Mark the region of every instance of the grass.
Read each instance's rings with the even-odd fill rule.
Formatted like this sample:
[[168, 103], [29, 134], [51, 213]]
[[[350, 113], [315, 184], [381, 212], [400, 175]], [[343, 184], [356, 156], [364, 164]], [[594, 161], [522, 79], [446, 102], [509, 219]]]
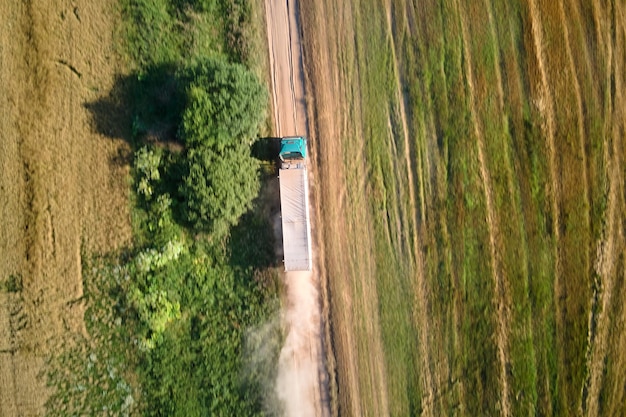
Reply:
[[60, 416], [86, 411], [106, 413], [110, 412], [119, 415], [136, 415], [138, 402], [141, 396], [136, 377], [132, 370], [136, 364], [132, 359], [136, 357], [136, 345], [132, 343], [133, 328], [126, 323], [122, 326], [121, 317], [110, 301], [113, 294], [119, 291], [118, 284], [124, 280], [123, 270], [112, 255], [88, 260], [83, 263], [85, 292], [88, 305], [85, 315], [86, 323], [90, 338], [78, 333], [60, 343], [56, 352], [48, 358], [47, 383], [52, 392], [46, 403], [47, 416]]
[[[317, 100], [333, 97], [337, 118], [321, 117], [329, 101], [318, 102], [314, 132], [337, 132], [334, 137], [317, 137], [319, 149], [318, 171], [332, 173], [320, 181], [321, 217], [328, 221], [321, 232], [332, 249], [325, 251], [339, 387], [336, 408], [340, 414], [441, 415], [574, 415], [587, 400], [582, 391], [592, 370], [588, 365], [589, 339], [593, 300], [594, 265], [598, 260], [595, 249], [607, 221], [607, 185], [606, 136], [622, 122], [606, 113], [606, 59], [586, 60], [603, 41], [587, 30], [591, 24], [582, 12], [587, 6], [575, 2], [562, 13], [558, 4], [538, 0], [538, 16], [526, 3], [493, 1], [471, 2], [450, 1], [421, 3], [418, 9], [408, 2], [378, 3], [351, 2], [339, 8], [302, 2], [304, 39], [327, 39], [334, 68], [323, 67], [325, 56], [314, 41], [305, 45], [310, 90]], [[612, 392], [619, 354], [613, 351], [606, 356], [603, 393]], [[335, 181], [344, 182], [341, 216], [333, 210], [337, 193]], [[331, 95], [322, 84], [337, 77], [343, 88]], [[538, 52], [531, 27], [539, 23], [543, 41]], [[541, 65], [545, 66], [548, 91], [544, 91]], [[382, 373], [371, 367], [372, 362], [382, 360]], [[548, 123], [554, 123], [554, 139], [548, 138]], [[622, 314], [613, 306], [609, 322]], [[340, 143], [343, 155], [337, 158], [334, 143]], [[340, 236], [334, 228], [338, 221], [345, 225]], [[346, 259], [351, 264], [345, 269], [338, 264]], [[480, 156], [480, 145], [484, 150], [484, 166]], [[550, 139], [556, 154], [550, 155]]]

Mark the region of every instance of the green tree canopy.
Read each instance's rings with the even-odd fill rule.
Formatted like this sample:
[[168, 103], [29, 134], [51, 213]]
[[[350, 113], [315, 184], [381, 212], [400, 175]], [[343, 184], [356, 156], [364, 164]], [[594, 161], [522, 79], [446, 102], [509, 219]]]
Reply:
[[190, 149], [187, 160], [188, 164], [188, 170], [179, 189], [186, 204], [185, 218], [198, 230], [209, 232], [221, 236], [227, 232], [229, 227], [237, 223], [239, 218], [251, 207], [252, 200], [258, 194], [259, 188], [258, 170], [259, 162], [251, 156], [249, 146], [226, 147], [221, 153], [207, 146], [201, 146]]
[[209, 146], [221, 151], [228, 146], [244, 143], [251, 145], [264, 118], [267, 101], [267, 91], [254, 74], [241, 65], [228, 63], [222, 60], [206, 59], [193, 67], [184, 75], [189, 81], [187, 89], [187, 104], [182, 116], [181, 136], [188, 146]]

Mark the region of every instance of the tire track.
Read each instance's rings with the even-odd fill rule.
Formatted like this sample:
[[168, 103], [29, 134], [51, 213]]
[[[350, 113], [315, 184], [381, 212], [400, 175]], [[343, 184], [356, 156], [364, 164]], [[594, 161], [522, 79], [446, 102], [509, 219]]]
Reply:
[[564, 33], [564, 43], [566, 52], [573, 81], [574, 92], [576, 99], [576, 104], [578, 123], [579, 144], [581, 157], [583, 185], [585, 199], [585, 218], [588, 228], [591, 228], [591, 220], [589, 208], [590, 206], [590, 197], [589, 178], [587, 157], [587, 153], [585, 149], [585, 136], [584, 119], [583, 104], [580, 84], [577, 73], [574, 58], [572, 51], [569, 32], [569, 24], [565, 14], [565, 10], [562, 0], [558, 2], [561, 21], [562, 21]]
[[[606, 162], [610, 169], [608, 208], [608, 221], [605, 232], [605, 237], [598, 243], [596, 257], [595, 271], [601, 282], [601, 288], [598, 302], [600, 306], [597, 317], [590, 316], [590, 323], [595, 322], [596, 333], [590, 332], [588, 338], [588, 348], [586, 369], [588, 373], [581, 397], [581, 412], [589, 416], [598, 416], [600, 407], [600, 393], [605, 371], [611, 324], [610, 307], [612, 303], [616, 274], [620, 272], [615, 270], [616, 259], [619, 255], [619, 248], [624, 246], [622, 229], [619, 227], [620, 215], [623, 209], [623, 203], [620, 199], [620, 193], [623, 183], [623, 179], [618, 147], [617, 143], [619, 139], [613, 136], [613, 158]], [[618, 210], [618, 205], [622, 205], [622, 210]], [[595, 326], [591, 323], [590, 329]]]
[[[588, 36], [584, 31], [584, 22], [581, 13], [580, 4], [575, 1], [577, 0], [568, 0], [568, 11], [573, 14], [574, 25], [574, 29], [579, 31], [581, 38]], [[584, 62], [587, 78], [593, 79], [594, 70], [593, 69], [593, 59], [590, 53], [588, 42], [581, 42], [581, 46], [583, 54], [582, 61]], [[598, 95], [597, 84], [592, 84], [591, 89], [594, 99], [597, 99]], [[583, 120], [585, 115], [583, 111]], [[573, 52], [571, 56], [574, 56]]]
[[[556, 248], [560, 239], [560, 222], [558, 206], [559, 185], [557, 180], [556, 167], [555, 135], [554, 106], [552, 96], [547, 78], [547, 73], [545, 67], [545, 61], [543, 51], [543, 42], [542, 27], [536, 6], [536, 0], [528, 0], [531, 32], [534, 44], [534, 52], [540, 74], [540, 87], [539, 96], [535, 100], [535, 105], [544, 118], [542, 126], [542, 130], [546, 136], [549, 156], [551, 192], [551, 201], [553, 216], [553, 230], [556, 240]], [[560, 274], [558, 254], [555, 256], [556, 264], [556, 271], [555, 278], [557, 281]], [[555, 282], [555, 287], [559, 286]]]
[[[495, 57], [495, 63], [494, 67], [497, 81], [496, 84], [498, 95], [499, 112], [504, 114], [504, 98], [503, 79], [500, 64], [501, 60], [500, 53], [500, 42], [496, 32], [496, 25], [493, 13], [493, 7], [490, 0], [484, 0], [484, 4], [488, 15], [488, 24], [490, 29], [490, 33], [494, 43]], [[507, 171], [510, 177], [511, 176], [510, 167]]]
[[[273, 6], [273, 2], [266, 2], [265, 4], [267, 28], [267, 34], [270, 56], [270, 60], [273, 62], [277, 61], [276, 51], [273, 46], [274, 42], [274, 37], [270, 22], [273, 15], [274, 15]], [[280, 128], [281, 124], [280, 113], [278, 107], [277, 88], [271, 88], [274, 120], [277, 131], [277, 135], [281, 137], [282, 133]], [[272, 85], [277, 85], [277, 72], [272, 70], [271, 75]]]
[[[504, 79], [502, 72], [501, 65], [502, 61], [500, 40], [497, 34], [496, 23], [493, 12], [493, 5], [491, 0], [484, 0], [485, 8], [487, 10], [490, 32], [494, 44], [495, 56], [494, 69], [496, 76], [496, 84], [498, 95], [498, 112], [503, 115], [502, 119], [505, 129], [507, 121], [504, 115], [506, 114], [505, 104]], [[504, 160], [508, 162], [505, 167], [507, 179], [507, 184], [509, 192], [514, 193], [517, 188], [514, 183], [515, 175], [513, 171], [513, 163], [510, 151], [510, 147], [506, 142], [501, 144], [504, 152]], [[509, 135], [509, 132], [503, 129], [503, 135]], [[518, 81], [521, 77], [517, 74]], [[518, 217], [519, 212], [514, 215]], [[510, 36], [513, 36], [512, 31]], [[523, 263], [526, 264], [526, 259]]]
[[[465, 73], [470, 97], [471, 117], [477, 144], [480, 174], [483, 181], [483, 187], [485, 195], [490, 246], [490, 253], [492, 268], [492, 277], [494, 281], [495, 295], [498, 299], [494, 303], [497, 313], [497, 323], [496, 340], [500, 372], [501, 392], [500, 404], [502, 416], [511, 416], [511, 411], [509, 395], [510, 390], [507, 370], [509, 346], [508, 333], [511, 324], [509, 308], [511, 304], [506, 284], [501, 272], [501, 267], [498, 255], [497, 237], [500, 233], [498, 219], [495, 214], [493, 192], [490, 176], [487, 171], [487, 166], [485, 156], [485, 141], [476, 112], [477, 107], [468, 30], [462, 17], [460, 21], [463, 41]], [[455, 1], [455, 7], [460, 10], [459, 0]]]
[[[606, 23], [607, 19], [605, 15], [604, 8], [599, 2], [599, 0], [592, 0], [593, 19], [596, 31], [595, 35], [598, 41], [598, 49], [600, 52], [604, 52], [605, 55], [600, 57], [604, 58], [604, 63], [606, 66], [604, 81], [605, 87], [604, 93], [605, 97], [600, 97], [601, 100], [604, 100], [605, 106], [605, 111], [604, 130], [607, 133], [610, 129], [610, 117], [607, 117], [610, 113], [611, 92], [610, 88], [611, 72], [611, 65], [613, 52], [611, 39], [606, 37], [611, 33], [610, 23]], [[605, 51], [600, 50], [604, 47]]]
[[[339, 21], [335, 22], [324, 19], [315, 26], [320, 29], [320, 33], [333, 33], [322, 37], [324, 42], [334, 42], [329, 48], [319, 47], [324, 55], [318, 62], [325, 63], [331, 62], [333, 53], [346, 63], [334, 68], [330, 65], [326, 65], [326, 69], [330, 74], [321, 75], [321, 81], [331, 81], [328, 89], [317, 88], [327, 92], [326, 101], [332, 102], [332, 91], [343, 90], [343, 95], [353, 106], [349, 112], [339, 112], [339, 102], [325, 109], [328, 113], [343, 114], [339, 135], [354, 136], [361, 136], [356, 125], [363, 117], [360, 101], [356, 96], [361, 93], [353, 86], [360, 78], [359, 67], [356, 62], [357, 56], [357, 38], [354, 27], [355, 13], [350, 2], [329, 2], [332, 6], [325, 8], [325, 2], [319, 2], [323, 11], [322, 16], [334, 16]], [[358, 351], [359, 337], [355, 323], [350, 324], [353, 312], [358, 314], [359, 297], [356, 293], [355, 282], [364, 272], [355, 269], [355, 259], [360, 259], [365, 271], [376, 271], [375, 260], [361, 254], [353, 248], [348, 250], [350, 261], [339, 268], [335, 268], [336, 276], [342, 277], [340, 281], [347, 282], [347, 286], [342, 288], [340, 303], [345, 303], [347, 315], [342, 316], [343, 324], [333, 317], [333, 327], [341, 332], [346, 341], [342, 354], [345, 359], [338, 370], [346, 382], [338, 387], [338, 391], [343, 398], [339, 398], [337, 416], [342, 411], [345, 415], [365, 416], [366, 403], [362, 399], [363, 393], [368, 391], [360, 385], [359, 360], [361, 356]], [[354, 172], [360, 179], [356, 196], [347, 190], [347, 185], [329, 181], [329, 185], [335, 185], [350, 199], [346, 206], [365, 208], [367, 203], [365, 197], [368, 191], [366, 168], [363, 158], [352, 158], [344, 165], [341, 154], [343, 146], [337, 141], [328, 141], [327, 146], [332, 147], [333, 159], [327, 158], [327, 166], [335, 172], [337, 178], [345, 178], [345, 173]], [[373, 234], [370, 225], [346, 220], [343, 216], [340, 221], [328, 219], [334, 228], [345, 221], [349, 230], [344, 236], [359, 237], [366, 248], [370, 248]], [[355, 144], [355, 155], [365, 155], [365, 144], [362, 139]], [[382, 347], [378, 343], [375, 347], [377, 357], [381, 359], [378, 365], [382, 365]], [[365, 213], [359, 213], [356, 218], [365, 218]], [[344, 207], [337, 207], [344, 217]], [[339, 46], [344, 42], [348, 46], [344, 49]], [[341, 243], [342, 250], [349, 246]], [[345, 259], [340, 254], [336, 259]], [[386, 391], [382, 390], [381, 396], [386, 395]], [[344, 33], [337, 29], [346, 28]], [[329, 119], [326, 128], [332, 124]], [[333, 134], [338, 133], [330, 128]], [[331, 12], [332, 7], [338, 8]], [[338, 174], [337, 167], [342, 171]], [[353, 72], [347, 72], [348, 67]]]
[[[416, 204], [417, 198], [415, 190], [415, 176], [413, 172], [410, 148], [411, 150], [406, 105], [407, 98], [404, 96], [401, 79], [402, 63], [398, 58], [393, 37], [396, 23], [393, 19], [391, 2], [387, 0], [385, 4], [387, 29], [390, 39], [391, 51], [393, 59], [396, 89], [396, 99], [399, 104], [399, 114], [402, 126], [402, 138], [404, 146], [403, 154], [405, 159], [406, 171], [410, 202], [410, 207], [412, 219], [412, 227], [413, 269], [416, 275], [416, 282], [414, 286], [416, 310], [414, 308], [413, 320], [419, 328], [419, 346], [421, 365], [423, 372], [422, 403], [423, 407], [422, 415], [433, 416], [434, 393], [433, 378], [430, 368], [430, 345], [429, 341], [430, 329], [427, 313], [427, 301], [426, 292], [427, 285], [424, 275], [424, 262], [419, 243], [419, 233], [417, 225], [419, 214]], [[397, 174], [399, 179], [405, 176]]]
[[[294, 134], [298, 134], [298, 113], [296, 107], [297, 98], [296, 97], [296, 86], [295, 81], [296, 73], [294, 70], [294, 43], [299, 46], [297, 38], [293, 36], [294, 31], [298, 31], [298, 26], [295, 22], [293, 16], [295, 7], [290, 7], [290, 2], [287, 0], [287, 8], [289, 31], [288, 29], [289, 43], [288, 51], [289, 67], [289, 90], [291, 94], [291, 103], [293, 119], [292, 123], [295, 128]], [[302, 120], [303, 124], [306, 125], [306, 121]], [[299, 68], [300, 72], [302, 69], [300, 66]], [[298, 54], [302, 53], [298, 50]], [[305, 116], [306, 112], [302, 115]], [[306, 132], [300, 132], [304, 134]]]
[[[547, 142], [549, 167], [549, 177], [551, 190], [550, 195], [550, 200], [552, 215], [552, 231], [554, 238], [554, 281], [553, 285], [554, 291], [554, 305], [558, 307], [561, 291], [561, 271], [559, 255], [560, 227], [558, 196], [561, 192], [557, 178], [555, 138], [554, 105], [547, 78], [543, 48], [542, 25], [537, 11], [536, 0], [529, 0], [528, 5], [529, 22], [535, 57], [540, 76], [538, 97], [534, 101], [536, 108], [543, 117], [541, 128], [543, 134]], [[563, 328], [563, 318], [556, 308], [555, 316], [557, 329]], [[557, 345], [558, 355], [562, 357], [563, 346]], [[548, 379], [546, 383], [548, 387], [550, 383]]]
[[[375, 245], [374, 238], [374, 220], [370, 211], [367, 194], [356, 197], [363, 202], [352, 201], [347, 205], [353, 211], [346, 216], [349, 223], [354, 223], [354, 233], [348, 237], [345, 244], [350, 240], [359, 242], [358, 247], [353, 249], [350, 265], [355, 306], [353, 312], [360, 316], [354, 327], [354, 340], [361, 345], [354, 346], [357, 371], [355, 384], [358, 388], [360, 398], [350, 398], [354, 408], [351, 414], [365, 416], [385, 416], [391, 414], [394, 404], [389, 404], [390, 388], [388, 364], [385, 352], [380, 304], [379, 272], [374, 255]], [[350, 142], [350, 152], [366, 149], [366, 138], [368, 134], [364, 132], [362, 84], [365, 80], [366, 75], [359, 72], [366, 56], [368, 46], [359, 35], [366, 19], [359, 5], [353, 5], [346, 1], [336, 14], [339, 21], [335, 49], [337, 56], [344, 58], [344, 53], [353, 54], [354, 66], [353, 78], [346, 74], [345, 64], [339, 66], [335, 80], [339, 85], [344, 81], [350, 85], [348, 96], [355, 95], [340, 102], [339, 106], [347, 106], [338, 111], [347, 111], [359, 117], [351, 121], [357, 139]], [[363, 158], [356, 165], [358, 171], [362, 172], [362, 179], [353, 182], [349, 179], [348, 184], [362, 183], [365, 192], [370, 194], [372, 187], [366, 183], [368, 176], [366, 165], [367, 158], [364, 151]], [[397, 227], [400, 218], [398, 205], [387, 207], [394, 211]], [[353, 163], [346, 163], [354, 156], [342, 156], [339, 162], [349, 168]], [[391, 239], [391, 230], [389, 223], [384, 224], [387, 239]], [[359, 191], [352, 189], [347, 193], [352, 194]], [[400, 239], [400, 233], [396, 233], [395, 238]], [[351, 37], [351, 30], [357, 36]], [[354, 28], [346, 30], [350, 25]], [[393, 142], [388, 146], [396, 146]]]
[[401, 165], [393, 162], [399, 159], [398, 151], [398, 147], [396, 143], [396, 135], [399, 133], [395, 131], [393, 121], [394, 109], [392, 105], [389, 105], [387, 111], [387, 136], [388, 150], [386, 153], [389, 167], [394, 167], [392, 187], [387, 187], [395, 194], [395, 198], [392, 203], [388, 202], [387, 207], [387, 215], [384, 220], [387, 237], [387, 246], [396, 248], [400, 258], [405, 260], [406, 256], [405, 249], [408, 245], [403, 237], [403, 226], [407, 221], [404, 208], [398, 202], [402, 201], [401, 183], [399, 179], [404, 177], [400, 174], [402, 169]]
[[[611, 144], [604, 149], [604, 162], [608, 172], [608, 214], [603, 237], [598, 243], [594, 269], [600, 281], [600, 293], [593, 294], [599, 306], [597, 317], [593, 317], [593, 309], [590, 314], [590, 320], [586, 368], [588, 372], [582, 391], [580, 410], [588, 416], [595, 417], [601, 414], [601, 393], [606, 373], [607, 359], [610, 349], [610, 340], [613, 321], [611, 306], [613, 302], [617, 276], [622, 271], [616, 270], [617, 260], [625, 247], [624, 232], [622, 225], [625, 205], [623, 192], [624, 182], [624, 174], [622, 157], [624, 153], [623, 142], [624, 121], [626, 117], [623, 72], [619, 59], [624, 56], [623, 37], [626, 33], [623, 23], [625, 18], [623, 10], [616, 4], [613, 13], [613, 26], [617, 36], [609, 41], [615, 51], [612, 60], [608, 62], [611, 79], [615, 80], [615, 94], [612, 98], [612, 121]], [[594, 321], [596, 331], [592, 332]]]
[[[514, 208], [509, 215], [516, 220], [509, 227], [518, 229], [521, 240], [518, 244], [524, 247], [522, 258], [518, 260], [523, 283], [526, 293], [529, 291], [529, 259], [526, 247], [528, 243], [524, 227], [519, 225], [524, 224], [519, 192], [519, 185], [515, 185], [515, 177], [513, 157], [511, 155], [511, 146], [504, 140], [500, 143], [504, 161], [506, 161], [505, 168], [508, 191], [515, 203]], [[525, 359], [534, 363], [534, 372], [533, 376], [536, 385], [537, 377], [537, 358], [535, 352], [535, 336], [532, 324], [532, 317], [530, 312], [522, 316], [517, 312], [508, 310], [513, 306], [513, 302], [506, 272], [502, 271], [501, 301], [507, 306], [504, 318], [506, 322], [504, 332], [515, 332], [518, 338], [528, 337], [532, 346], [531, 355]], [[503, 120], [503, 135], [510, 135], [507, 125], [504, 88], [505, 83], [501, 67], [502, 61], [502, 48], [501, 43], [507, 43], [498, 37], [497, 30], [497, 23], [494, 17], [494, 8], [492, 0], [484, 0], [485, 6], [488, 16], [491, 37], [494, 45], [495, 55], [494, 66], [498, 96], [498, 108]], [[514, 410], [523, 400], [524, 387], [516, 386], [514, 379], [511, 388], [511, 395], [516, 395], [513, 400]], [[521, 75], [516, 71], [511, 74], [507, 74], [507, 78], [515, 77], [518, 83], [521, 83]], [[512, 31], [509, 31], [511, 36], [511, 44], [515, 45]], [[514, 321], [520, 327], [513, 328]], [[497, 237], [502, 231], [496, 229]], [[507, 341], [509, 343], [516, 343], [513, 336], [513, 342]], [[527, 302], [519, 299], [520, 303]], [[504, 265], [500, 264], [503, 270]], [[512, 361], [509, 357], [508, 361]]]

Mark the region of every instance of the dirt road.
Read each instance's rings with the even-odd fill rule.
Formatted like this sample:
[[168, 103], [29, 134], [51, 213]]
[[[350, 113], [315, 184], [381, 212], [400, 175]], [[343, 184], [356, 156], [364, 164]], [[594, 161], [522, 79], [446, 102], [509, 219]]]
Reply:
[[268, 42], [269, 47], [272, 84], [273, 84], [272, 94], [275, 126], [277, 136], [307, 135], [306, 108], [301, 51], [301, 45], [300, 32], [298, 27], [297, 2], [286, 0], [266, 0], [266, 10]]
[[95, 127], [108, 118], [105, 125], [118, 126], [120, 121], [113, 116], [93, 113], [89, 105], [107, 95], [113, 84], [117, 66], [112, 38], [115, 0], [101, 2], [52, 0], [48, 1], [3, 1], [0, 5], [0, 172], [0, 417], [43, 415], [46, 396], [45, 358], [70, 332], [84, 332], [82, 294], [81, 258], [84, 253], [105, 252], [130, 240], [130, 221], [127, 204], [126, 167], [113, 161], [128, 148], [114, 131], [103, 132]]
[[[291, 272], [285, 274], [287, 304], [283, 313], [284, 322], [287, 330], [287, 338], [280, 354], [278, 377], [276, 387], [278, 396], [282, 402], [286, 416], [330, 416], [329, 406], [327, 374], [325, 368], [322, 344], [321, 309], [319, 293], [319, 277], [314, 268], [314, 272]], [[275, 135], [280, 136], [307, 135], [306, 107], [297, 2], [285, 0], [265, 0], [271, 76], [273, 87], [272, 92], [275, 127]], [[311, 164], [309, 164], [309, 176], [311, 176]]]

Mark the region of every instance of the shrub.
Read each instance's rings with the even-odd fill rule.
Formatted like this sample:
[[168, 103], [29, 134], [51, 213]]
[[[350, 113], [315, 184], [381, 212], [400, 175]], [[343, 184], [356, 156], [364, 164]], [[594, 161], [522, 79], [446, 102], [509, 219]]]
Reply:
[[22, 276], [19, 274], [10, 274], [6, 282], [4, 283], [4, 287], [7, 292], [14, 293], [18, 293], [22, 291], [23, 289], [23, 285]]
[[185, 202], [185, 216], [187, 220], [196, 230], [209, 232], [219, 237], [223, 236], [228, 232], [229, 227], [237, 223], [240, 216], [250, 209], [253, 198], [258, 194], [259, 188], [258, 170], [259, 164], [257, 160], [251, 157], [249, 148], [245, 146], [230, 147], [219, 153], [207, 146], [190, 149], [188, 157], [188, 171], [180, 188], [180, 192]]
[[157, 151], [148, 148], [145, 146], [135, 153], [135, 166], [139, 175], [137, 188], [137, 192], [148, 200], [152, 197], [153, 191], [153, 182], [160, 180], [159, 168], [161, 161], [161, 153]]

